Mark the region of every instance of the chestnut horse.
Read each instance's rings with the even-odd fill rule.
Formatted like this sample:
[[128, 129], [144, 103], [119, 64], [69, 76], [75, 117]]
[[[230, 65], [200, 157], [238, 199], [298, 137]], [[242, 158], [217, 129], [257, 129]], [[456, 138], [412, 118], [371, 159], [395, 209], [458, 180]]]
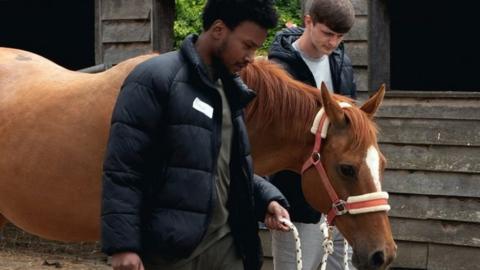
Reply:
[[[109, 132], [111, 112], [123, 80], [136, 65], [156, 55], [147, 55], [129, 59], [102, 73], [88, 74], [67, 70], [34, 53], [0, 47], [0, 227], [8, 221], [28, 232], [49, 239], [64, 241], [96, 241], [100, 235], [100, 204], [102, 163]], [[264, 176], [286, 168], [301, 173], [304, 194], [311, 205], [324, 213], [341, 214], [333, 221], [354, 249], [354, 261], [359, 269], [385, 269], [395, 257], [396, 249], [385, 207], [357, 215], [337, 207], [332, 211], [332, 188], [339, 198], [356, 198], [379, 194], [385, 161], [377, 145], [376, 132], [372, 117], [382, 101], [384, 92], [383, 87], [360, 108], [352, 104], [350, 100], [329, 93], [324, 86], [321, 91], [294, 80], [278, 66], [262, 59], [246, 67], [241, 74], [247, 85], [257, 92], [257, 98], [246, 108], [247, 124], [256, 172]], [[327, 138], [323, 139], [311, 133], [312, 124], [321, 106], [330, 121]], [[320, 153], [317, 163], [312, 152], [314, 145]], [[311, 161], [309, 166], [302, 167], [305, 160]], [[360, 199], [368, 204], [372, 199]], [[323, 140], [322, 149], [317, 147]], [[348, 107], [339, 106], [340, 101]]]

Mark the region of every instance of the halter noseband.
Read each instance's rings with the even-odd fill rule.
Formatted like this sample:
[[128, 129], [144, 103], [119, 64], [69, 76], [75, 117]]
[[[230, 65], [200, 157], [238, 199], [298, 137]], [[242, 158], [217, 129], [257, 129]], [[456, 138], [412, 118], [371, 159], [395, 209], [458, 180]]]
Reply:
[[[315, 143], [311, 157], [307, 159], [302, 168], [302, 174], [311, 167], [314, 166], [319, 174], [322, 182], [332, 202], [332, 206], [327, 215], [327, 220], [328, 224], [333, 225], [335, 217], [349, 213], [350, 214], [358, 214], [371, 212], [386, 211], [390, 211], [390, 206], [388, 203], [388, 193], [386, 192], [379, 191], [356, 196], [350, 196], [345, 200], [340, 199], [332, 186], [321, 161], [321, 157], [320, 153], [322, 141], [326, 137], [329, 121], [324, 109], [322, 108], [317, 115], [311, 130], [315, 135]], [[340, 102], [339, 104], [341, 108], [351, 107], [350, 103]]]

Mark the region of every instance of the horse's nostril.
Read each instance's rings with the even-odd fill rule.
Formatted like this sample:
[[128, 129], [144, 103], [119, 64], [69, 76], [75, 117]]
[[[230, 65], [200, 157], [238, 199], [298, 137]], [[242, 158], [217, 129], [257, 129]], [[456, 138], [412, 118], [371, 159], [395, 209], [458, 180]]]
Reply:
[[382, 266], [385, 262], [385, 256], [383, 251], [377, 251], [371, 255], [370, 260], [370, 265], [375, 269], [376, 269]]

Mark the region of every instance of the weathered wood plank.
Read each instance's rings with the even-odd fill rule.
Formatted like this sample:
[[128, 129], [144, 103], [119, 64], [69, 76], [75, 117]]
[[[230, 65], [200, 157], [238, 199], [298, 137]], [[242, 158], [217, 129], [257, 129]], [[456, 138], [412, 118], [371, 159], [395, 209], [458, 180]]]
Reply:
[[420, 146], [384, 144], [380, 144], [380, 148], [388, 160], [387, 165], [387, 169], [420, 170], [440, 171], [449, 172], [457, 172], [480, 173], [480, 147], [437, 146]]
[[438, 145], [452, 145], [475, 146], [480, 146], [480, 121], [472, 120], [448, 120], [414, 119], [392, 118], [377, 118], [376, 121], [380, 128], [380, 132], [379, 141], [383, 143], [427, 144]]
[[475, 223], [449, 222], [443, 221], [409, 219], [390, 217], [391, 226], [394, 239], [406, 241], [424, 242], [442, 244], [447, 244], [463, 246], [480, 247], [480, 226]]
[[103, 22], [102, 26], [102, 39], [103, 43], [131, 42], [150, 42], [151, 38], [151, 28], [150, 23], [147, 19], [146, 21], [107, 21]]
[[478, 248], [461, 247], [457, 246], [441, 245], [432, 244], [429, 246], [428, 259], [428, 269], [443, 270], [471, 270], [480, 268], [480, 249]]
[[451, 173], [445, 172], [415, 171], [397, 170], [385, 170], [383, 188], [388, 191], [393, 193], [410, 194], [417, 194], [441, 196], [450, 196], [465, 197], [480, 198], [480, 188], [478, 188], [480, 183], [480, 174]]
[[387, 89], [390, 89], [390, 20], [388, 6], [387, 8], [388, 1], [380, 0], [370, 0], [368, 6], [368, 48], [369, 78], [369, 87], [370, 91], [374, 92], [378, 86], [384, 83], [387, 85]]
[[354, 67], [354, 74], [356, 82], [357, 90], [359, 92], [363, 92], [368, 91], [368, 71], [366, 68], [360, 67]]
[[366, 41], [368, 38], [368, 20], [367, 16], [356, 16], [354, 25], [353, 26], [351, 30], [345, 35], [344, 40], [349, 41]]
[[428, 98], [424, 99], [410, 98], [394, 98], [386, 97], [383, 102], [382, 105], [376, 115], [378, 117], [412, 118], [421, 119], [421, 118], [432, 119], [453, 119], [476, 120], [480, 120], [480, 100], [472, 98], [468, 99], [442, 99]]
[[138, 19], [149, 19], [152, 5], [152, 1], [146, 0], [137, 0], [133, 1], [129, 0], [101, 0], [102, 4], [101, 9], [102, 17], [101, 15], [102, 20], [115, 20]]
[[351, 1], [354, 7], [355, 13], [357, 16], [360, 15], [368, 15], [368, 5], [367, 0], [353, 0]]
[[352, 62], [352, 65], [357, 66], [367, 66], [368, 64], [368, 60], [367, 56], [368, 56], [367, 50], [368, 52], [368, 46], [367, 42], [363, 41], [357, 42], [350, 41], [346, 41], [345, 46], [346, 52], [350, 58]]
[[153, 48], [161, 53], [170, 51], [174, 49], [174, 31], [175, 9], [175, 0], [163, 0], [161, 1], [153, 1], [153, 8], [154, 12], [152, 25], [153, 39]]
[[396, 241], [397, 247], [397, 255], [396, 259], [392, 262], [392, 267], [395, 267], [411, 269], [427, 269], [428, 244], [424, 243], [406, 242], [402, 241]]
[[390, 198], [389, 201], [392, 208], [388, 215], [393, 217], [397, 217], [419, 219], [446, 220], [447, 221], [462, 221], [476, 223], [480, 223], [480, 199], [453, 198], [437, 197], [432, 197], [417, 195], [404, 195], [390, 194]]
[[388, 98], [415, 98], [420, 99], [418, 98], [425, 99], [447, 99], [451, 100], [460, 99], [458, 100], [465, 99], [480, 99], [480, 92], [460, 91], [450, 91], [447, 89], [439, 91], [427, 91], [419, 89], [420, 90], [405, 90], [393, 89], [392, 91], [388, 91], [385, 96]]
[[126, 59], [133, 57], [151, 52], [152, 48], [150, 43], [132, 43], [128, 44], [108, 44], [104, 45], [104, 58], [103, 62], [108, 65], [116, 64]]

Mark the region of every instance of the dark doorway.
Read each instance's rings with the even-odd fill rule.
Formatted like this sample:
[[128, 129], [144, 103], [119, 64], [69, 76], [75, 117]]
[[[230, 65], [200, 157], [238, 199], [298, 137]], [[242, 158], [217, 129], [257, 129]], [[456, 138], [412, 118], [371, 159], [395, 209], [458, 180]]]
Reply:
[[403, 0], [401, 1], [387, 1], [390, 18], [390, 69], [391, 88], [395, 90], [480, 91], [480, 82], [478, 72], [478, 67], [480, 63], [480, 55], [477, 51], [480, 43], [475, 36], [478, 30], [478, 10], [474, 1], [463, 0], [459, 1], [415, 0]]
[[94, 36], [94, 0], [40, 0], [0, 0], [0, 46], [17, 48], [33, 52], [42, 56], [66, 68], [75, 70], [95, 65]]

